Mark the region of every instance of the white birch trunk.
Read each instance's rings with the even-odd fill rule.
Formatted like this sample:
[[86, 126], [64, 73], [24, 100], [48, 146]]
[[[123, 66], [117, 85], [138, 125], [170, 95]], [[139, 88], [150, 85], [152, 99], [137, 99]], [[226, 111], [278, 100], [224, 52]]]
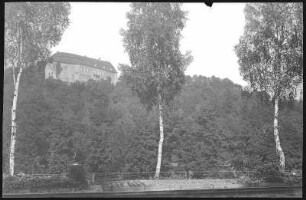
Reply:
[[274, 136], [276, 147], [276, 152], [279, 157], [280, 161], [280, 171], [283, 172], [285, 171], [285, 156], [283, 151], [281, 147], [279, 136], [278, 125], [278, 112], [279, 104], [278, 106], [279, 101], [279, 97], [276, 95], [275, 99], [274, 114]]
[[158, 152], [157, 163], [156, 167], [155, 178], [159, 178], [160, 171], [162, 158], [162, 147], [164, 138], [163, 125], [163, 115], [162, 98], [160, 92], [159, 94], [158, 104], [159, 108], [159, 117], [160, 133], [160, 139], [158, 147]]
[[15, 76], [15, 66], [13, 64], [12, 68], [13, 72], [13, 81], [14, 87], [16, 83]]
[[21, 66], [20, 69], [18, 73], [16, 82], [14, 86], [14, 91], [13, 102], [11, 110], [11, 141], [10, 145], [9, 170], [10, 175], [12, 176], [14, 175], [15, 159], [15, 153], [16, 135], [17, 127], [16, 118], [16, 114], [17, 104], [18, 94], [20, 79], [23, 69]]

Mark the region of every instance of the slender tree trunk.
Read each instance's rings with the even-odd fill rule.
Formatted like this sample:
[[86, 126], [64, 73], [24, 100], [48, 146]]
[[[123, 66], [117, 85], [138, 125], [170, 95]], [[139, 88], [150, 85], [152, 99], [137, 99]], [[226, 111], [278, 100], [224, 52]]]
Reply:
[[23, 69], [24, 68], [20, 67], [15, 85], [14, 86], [14, 91], [13, 102], [11, 110], [11, 136], [10, 151], [9, 170], [10, 175], [12, 176], [14, 175], [15, 159], [15, 153], [16, 135], [17, 127], [16, 118], [16, 114], [17, 104], [18, 94], [20, 79]]
[[160, 171], [162, 158], [162, 147], [164, 138], [163, 125], [163, 111], [162, 100], [161, 93], [159, 93], [158, 105], [159, 107], [159, 118], [160, 134], [160, 139], [158, 147], [158, 154], [156, 170], [155, 174], [155, 178], [159, 178]]
[[16, 84], [15, 75], [15, 66], [13, 64], [12, 68], [13, 72], [13, 84], [15, 85]]
[[281, 147], [279, 136], [278, 125], [278, 112], [279, 104], [278, 106], [279, 101], [279, 97], [276, 95], [275, 99], [274, 114], [274, 136], [276, 147], [276, 152], [279, 157], [280, 161], [280, 171], [283, 172], [285, 171], [285, 156], [283, 151]]

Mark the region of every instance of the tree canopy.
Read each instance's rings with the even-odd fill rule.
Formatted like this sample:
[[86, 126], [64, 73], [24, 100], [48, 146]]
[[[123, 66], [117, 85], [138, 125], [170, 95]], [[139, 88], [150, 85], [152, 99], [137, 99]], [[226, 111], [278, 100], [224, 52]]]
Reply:
[[[18, 3], [5, 3], [5, 57], [10, 65], [14, 65], [18, 68], [20, 64], [27, 66], [36, 62], [47, 58], [50, 54], [51, 47], [58, 44], [64, 31], [65, 31], [69, 24], [70, 3], [59, 3], [55, 2], [51, 3], [39, 2], [20, 2]], [[22, 42], [23, 50], [21, 56], [19, 53], [20, 40]], [[19, 55], [22, 60], [18, 63]]]
[[186, 12], [181, 10], [181, 5], [177, 3], [131, 3], [131, 11], [127, 14], [128, 22], [128, 26], [127, 30], [122, 30], [121, 34], [125, 38], [123, 39], [125, 49], [129, 55], [131, 63], [131, 67], [125, 66], [123, 71], [123, 75], [134, 91], [136, 91], [142, 102], [146, 104], [150, 107], [157, 104], [158, 94], [160, 92], [164, 101], [169, 102], [180, 90], [181, 86], [184, 82], [184, 72], [191, 59], [190, 52], [184, 55], [180, 52], [179, 43], [181, 36], [181, 32], [185, 25], [186, 17]]
[[[120, 82], [114, 87], [108, 82], [74, 83], [70, 85], [57, 80], [44, 80], [44, 71], [40, 71], [38, 66], [29, 68], [25, 71], [21, 85], [18, 120], [20, 121], [16, 152], [16, 172], [22, 171], [26, 173], [56, 173], [65, 172], [67, 165], [74, 161], [75, 151], [79, 162], [84, 163], [89, 172], [104, 173], [123, 171], [128, 172], [137, 172], [154, 171], [156, 160], [156, 148], [158, 141], [158, 114], [157, 110], [147, 111], [129, 87]], [[217, 170], [218, 166], [228, 161], [238, 170], [251, 169], [264, 163], [275, 160], [272, 129], [267, 124], [272, 123], [273, 113], [273, 106], [266, 92], [245, 92], [237, 85], [225, 79], [211, 78], [201, 76], [187, 77], [181, 93], [174, 98], [173, 103], [165, 108], [165, 139], [162, 169], [165, 173], [171, 170], [179, 171], [187, 169], [197, 171]], [[302, 166], [303, 144], [303, 102], [281, 100], [280, 107], [281, 138], [284, 151], [287, 155], [286, 164], [288, 169], [298, 168]], [[8, 172], [8, 152], [10, 128], [10, 106], [12, 97], [13, 83], [11, 78], [12, 69], [6, 69], [4, 79], [3, 124], [3, 160], [2, 164], [4, 172]], [[172, 166], [173, 161], [178, 163], [178, 167]]]
[[293, 88], [302, 81], [303, 71], [303, 21], [302, 17], [303, 3], [251, 3], [246, 5], [245, 10], [245, 14], [246, 22], [244, 34], [240, 39], [239, 44], [234, 47], [239, 60], [240, 70], [244, 80], [248, 81], [254, 89], [267, 91], [272, 96], [281, 94], [287, 89]]

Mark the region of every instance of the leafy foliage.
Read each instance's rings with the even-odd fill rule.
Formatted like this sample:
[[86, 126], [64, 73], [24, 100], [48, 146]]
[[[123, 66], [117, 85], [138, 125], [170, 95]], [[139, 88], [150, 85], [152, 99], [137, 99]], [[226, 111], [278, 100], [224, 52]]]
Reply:
[[[26, 173], [57, 173], [68, 172], [68, 167], [76, 158], [77, 162], [82, 163], [88, 172], [105, 173], [122, 171], [127, 172], [137, 172], [154, 171], [157, 153], [156, 146], [158, 142], [158, 114], [156, 110], [148, 111], [128, 86], [121, 81], [114, 87], [108, 81], [69, 84], [56, 80], [44, 80], [43, 71], [39, 71], [39, 66], [32, 66], [26, 70], [21, 85], [20, 102], [18, 116], [20, 133], [17, 139], [16, 160], [16, 172], [22, 171]], [[252, 170], [259, 166], [276, 160], [271, 122], [273, 118], [273, 105], [265, 92], [244, 92], [240, 86], [226, 80], [196, 76], [192, 77], [187, 76], [180, 95], [176, 96], [171, 104], [165, 108], [165, 139], [162, 171], [209, 171], [218, 170], [220, 165], [228, 162], [237, 170]], [[287, 156], [286, 164], [289, 169], [300, 169], [302, 165], [303, 115], [302, 103], [296, 102], [283, 101], [283, 107], [280, 111], [281, 137], [284, 151]], [[7, 164], [10, 127], [9, 113], [11, 100], [12, 80], [5, 77], [11, 74], [11, 69], [5, 70], [3, 111], [3, 171], [8, 172]], [[177, 166], [171, 165], [177, 162]]]
[[82, 183], [86, 183], [87, 179], [86, 181], [86, 173], [84, 168], [83, 165], [78, 164], [76, 165], [73, 164], [69, 166], [69, 170], [67, 176], [67, 177], [71, 179]]
[[245, 12], [246, 23], [244, 33], [241, 37], [238, 44], [234, 47], [239, 60], [240, 70], [244, 80], [248, 81], [252, 89], [259, 91], [265, 91], [273, 98], [275, 107], [274, 122], [273, 121], [276, 149], [279, 156], [281, 171], [285, 172], [285, 155], [280, 144], [278, 120], [279, 99], [287, 96], [287, 91], [296, 88], [298, 84], [302, 83], [303, 69], [303, 52], [302, 48], [303, 34], [303, 25], [301, 16], [303, 5], [300, 3], [251, 3], [246, 5]]
[[287, 89], [289, 89], [301, 82], [303, 73], [303, 52], [302, 48], [303, 34], [303, 21], [301, 17], [303, 6], [301, 3], [263, 3], [259, 4], [247, 4], [245, 9], [246, 19], [246, 23], [244, 35], [240, 39], [239, 44], [234, 47], [239, 60], [240, 70], [244, 80], [248, 81], [254, 89], [260, 90], [264, 90], [273, 96], [275, 95], [279, 96]]
[[163, 101], [168, 102], [172, 100], [175, 95], [179, 92], [184, 81], [184, 72], [191, 59], [190, 53], [183, 55], [179, 49], [179, 43], [181, 36], [181, 32], [185, 25], [186, 17], [186, 13], [181, 10], [181, 5], [177, 3], [131, 3], [131, 10], [127, 15], [128, 21], [128, 30], [122, 30], [123, 41], [125, 49], [129, 55], [131, 63], [130, 67], [126, 65], [122, 66], [123, 78], [139, 96], [140, 100], [150, 108], [157, 103], [159, 93], [161, 93]]
[[155, 178], [159, 177], [162, 159], [162, 150], [164, 137], [163, 126], [163, 104], [168, 103], [179, 93], [184, 82], [184, 72], [191, 59], [190, 54], [182, 55], [179, 49], [180, 45], [181, 32], [184, 27], [186, 18], [186, 13], [181, 10], [181, 4], [175, 3], [131, 3], [131, 11], [127, 14], [128, 22], [128, 30], [122, 30], [123, 41], [125, 49], [129, 55], [131, 63], [131, 67], [125, 66], [122, 67], [123, 77], [124, 82], [130, 86], [137, 94], [140, 99], [141, 103], [145, 104], [149, 110], [155, 105], [158, 105], [159, 112], [160, 132], [160, 141], [158, 145], [157, 164]]
[[273, 163], [269, 163], [261, 166], [259, 166], [252, 171], [251, 176], [252, 178], [262, 180], [260, 181], [271, 182], [283, 182], [283, 176], [281, 172], [279, 172], [278, 167], [278, 166]]
[[11, 176], [3, 180], [3, 191], [6, 192], [15, 192], [20, 189], [44, 189], [48, 190], [52, 189], [69, 188], [75, 188], [82, 187], [82, 183], [59, 175], [39, 176], [28, 175], [24, 176]]
[[[12, 127], [10, 146], [10, 175], [14, 175], [15, 169], [15, 150], [17, 126], [16, 125], [16, 115], [18, 95], [19, 91], [20, 79], [24, 68], [27, 68], [31, 65], [36, 65], [40, 61], [44, 60], [51, 54], [51, 48], [59, 42], [64, 31], [69, 26], [69, 21], [68, 17], [70, 10], [70, 3], [59, 3], [55, 2], [51, 3], [41, 2], [20, 2], [18, 3], [6, 3], [5, 8], [5, 67], [12, 67], [12, 74], [14, 86], [14, 90], [12, 92], [14, 96], [11, 107], [11, 129]], [[18, 75], [14, 72], [18, 70]], [[31, 161], [29, 158], [25, 160]]]
[[[70, 4], [68, 3], [48, 2], [50, 3], [42, 2], [21, 2], [17, 3], [5, 3], [5, 56], [6, 60], [10, 62], [10, 65], [14, 65], [15, 67], [28, 66], [46, 58], [50, 55], [50, 48], [59, 42], [63, 33], [69, 24], [69, 20], [68, 18], [70, 11]], [[22, 41], [23, 51], [22, 49], [21, 61], [19, 55], [20, 41]]]

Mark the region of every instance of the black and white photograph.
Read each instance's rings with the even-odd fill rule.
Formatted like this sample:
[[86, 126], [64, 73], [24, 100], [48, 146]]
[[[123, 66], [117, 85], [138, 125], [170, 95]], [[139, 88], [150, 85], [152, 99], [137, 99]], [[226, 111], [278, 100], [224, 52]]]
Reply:
[[3, 30], [4, 52], [2, 90], [3, 97], [2, 128], [2, 198], [180, 198], [184, 197], [193, 198], [302, 198], [303, 156], [303, 2], [193, 2], [62, 2], [16, 1], [3, 3]]

